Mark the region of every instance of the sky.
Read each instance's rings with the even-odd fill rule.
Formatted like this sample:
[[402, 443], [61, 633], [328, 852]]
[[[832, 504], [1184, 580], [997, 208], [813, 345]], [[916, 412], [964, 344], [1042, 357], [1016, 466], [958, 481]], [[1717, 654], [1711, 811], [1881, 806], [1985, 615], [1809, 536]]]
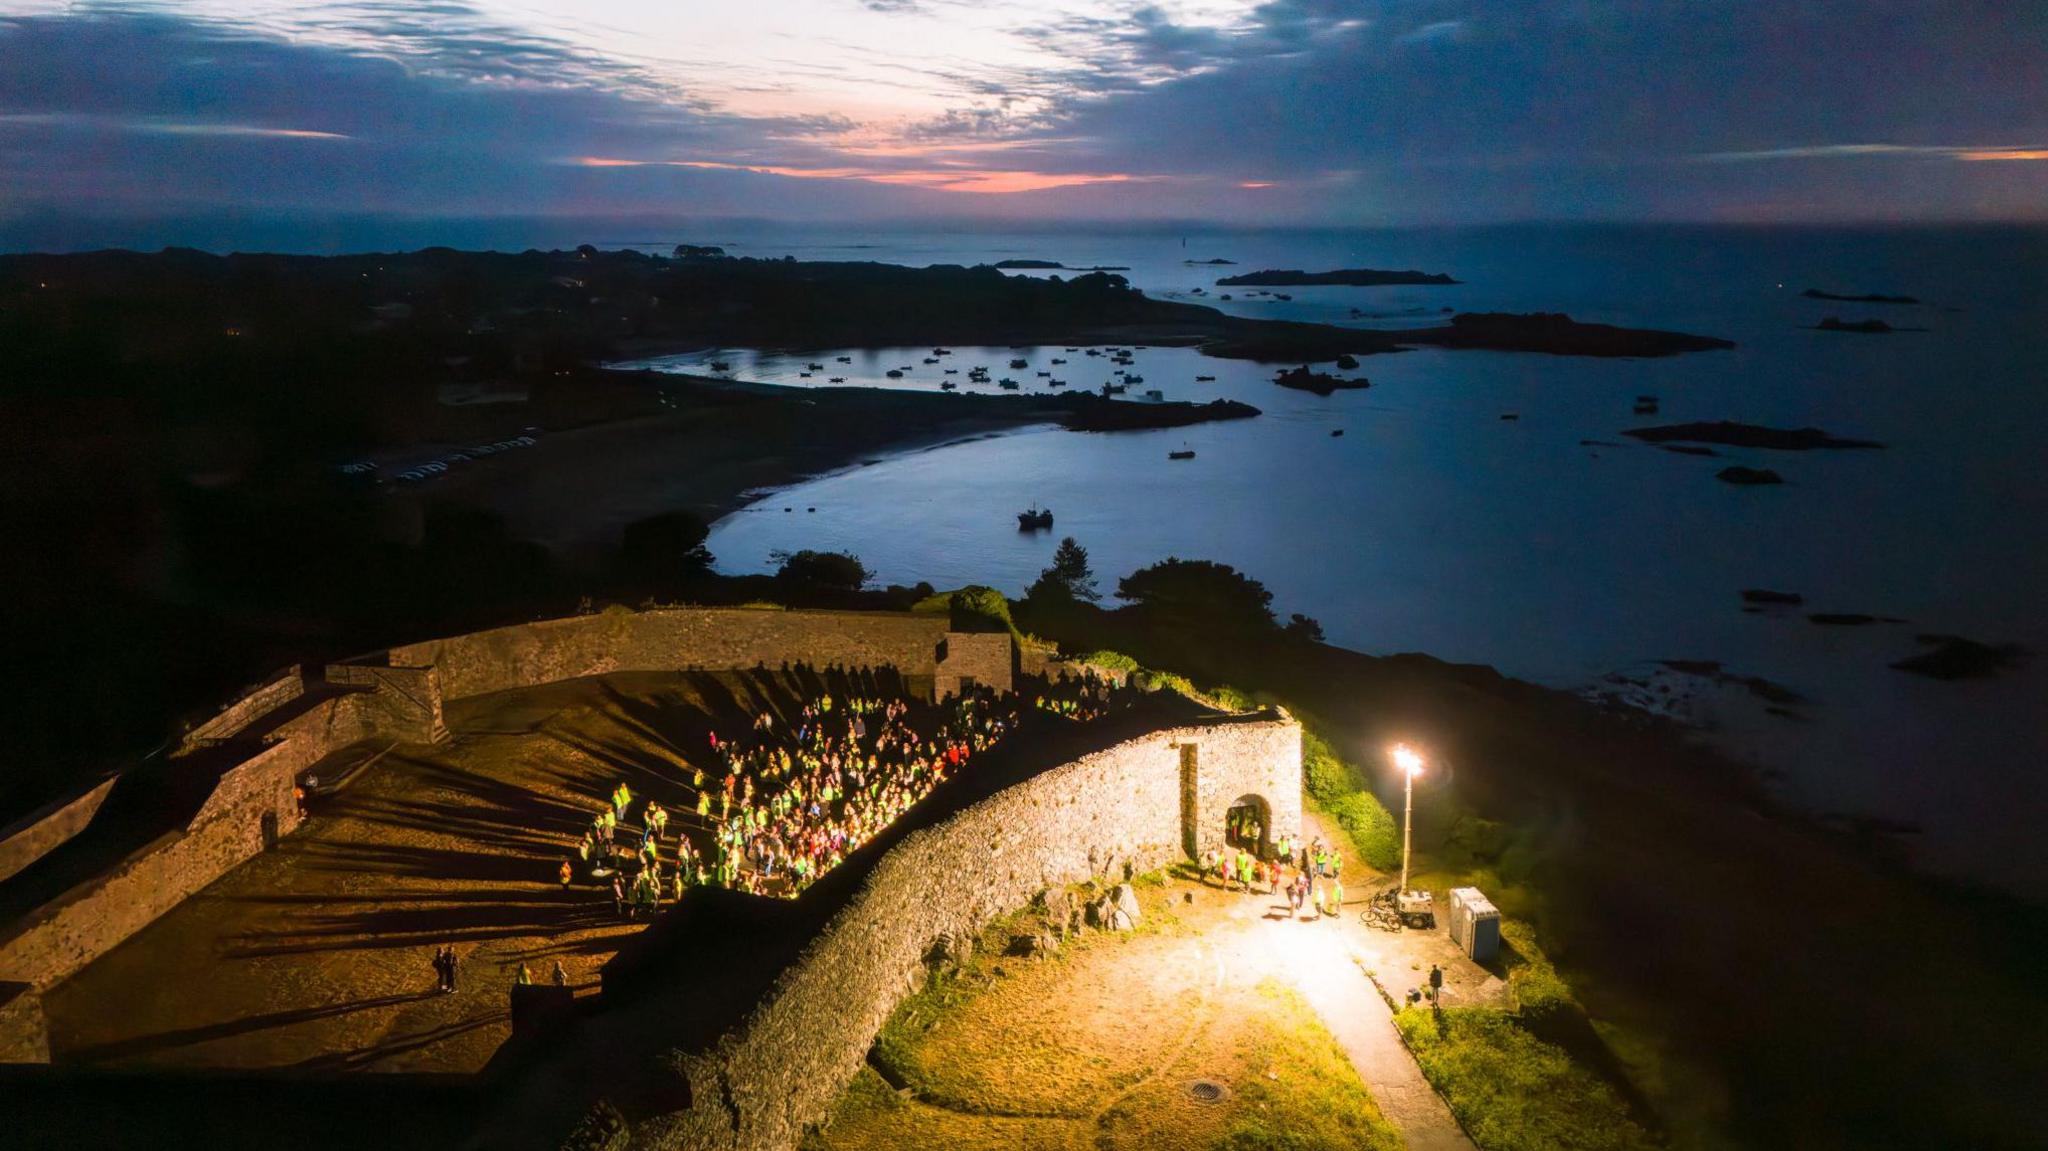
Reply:
[[2048, 220], [2048, 3], [1956, 0], [445, 0], [302, 3], [274, 0], [94, 3], [0, 0], [0, 223], [30, 219], [651, 217], [834, 220], [1175, 221], [1366, 226], [1541, 220], [1803, 222]]

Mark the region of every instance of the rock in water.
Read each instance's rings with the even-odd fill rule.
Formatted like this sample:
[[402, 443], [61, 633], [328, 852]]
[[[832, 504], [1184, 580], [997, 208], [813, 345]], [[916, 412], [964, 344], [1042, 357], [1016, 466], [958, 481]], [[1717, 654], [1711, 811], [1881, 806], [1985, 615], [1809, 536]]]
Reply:
[[1770, 469], [1756, 469], [1739, 466], [1730, 466], [1716, 473], [1716, 478], [1730, 484], [1743, 485], [1766, 485], [1783, 483], [1783, 476]]

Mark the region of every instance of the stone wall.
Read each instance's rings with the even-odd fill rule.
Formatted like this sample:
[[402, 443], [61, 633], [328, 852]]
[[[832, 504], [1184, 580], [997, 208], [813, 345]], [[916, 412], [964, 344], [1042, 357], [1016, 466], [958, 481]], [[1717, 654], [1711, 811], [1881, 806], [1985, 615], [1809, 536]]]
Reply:
[[0, 882], [15, 874], [72, 837], [89, 824], [115, 782], [111, 775], [72, 795], [60, 798], [17, 821], [0, 833]]
[[854, 666], [893, 666], [909, 677], [956, 682], [963, 674], [1005, 690], [1011, 685], [1009, 637], [949, 634], [946, 615], [714, 608], [674, 608], [635, 612], [619, 610], [508, 627], [394, 648], [389, 654], [392, 665], [437, 668], [445, 698], [454, 699], [575, 678], [630, 671], [733, 670], [792, 662]]
[[49, 1061], [47, 1026], [39, 994], [30, 986], [24, 983], [0, 982], [0, 1063], [45, 1063]]
[[332, 752], [378, 734], [379, 712], [387, 706], [374, 692], [329, 698], [278, 726], [270, 742], [223, 772], [191, 820], [143, 844], [104, 870], [0, 931], [0, 981], [20, 981], [41, 990], [65, 979], [299, 825], [294, 789], [299, 774]]
[[[1213, 794], [1225, 803], [1252, 788], [1299, 820], [1300, 727], [1282, 713], [1164, 729], [1060, 766], [987, 798], [940, 823], [911, 833], [879, 859], [860, 887], [745, 1022], [707, 1051], [680, 1054], [675, 1064], [688, 1081], [690, 1107], [643, 1123], [632, 1132], [634, 1147], [663, 1149], [787, 1149], [824, 1115], [861, 1066], [872, 1040], [899, 1002], [919, 985], [932, 944], [943, 934], [973, 934], [1049, 887], [1159, 866], [1183, 857], [1190, 816], [1207, 819]], [[1186, 803], [1184, 769], [1198, 764], [1195, 805]]]
[[251, 690], [219, 713], [186, 733], [182, 745], [186, 749], [224, 742], [231, 739], [265, 716], [304, 694], [305, 680], [302, 668], [294, 666], [281, 671], [271, 679]]

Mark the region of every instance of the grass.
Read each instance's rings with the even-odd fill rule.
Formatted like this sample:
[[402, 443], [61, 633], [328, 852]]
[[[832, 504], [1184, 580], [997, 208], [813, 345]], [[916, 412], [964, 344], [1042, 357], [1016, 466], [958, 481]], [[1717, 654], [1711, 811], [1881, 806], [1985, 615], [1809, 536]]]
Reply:
[[1444, 1096], [1458, 1120], [1485, 1151], [1635, 1151], [1659, 1146], [1658, 1140], [1632, 1118], [1629, 1107], [1606, 1079], [1582, 1065], [1564, 1047], [1542, 1040], [1510, 1013], [1486, 1008], [1448, 1008], [1440, 1011], [1413, 1005], [1397, 1013], [1396, 1022], [1428, 1081]]
[[[1037, 925], [1030, 910], [993, 925], [976, 957], [954, 976], [935, 978], [885, 1025], [871, 1063], [842, 1095], [826, 1125], [803, 1140], [806, 1151], [866, 1151], [879, 1148], [944, 1147], [955, 1150], [1143, 1147], [1182, 1151], [1393, 1151], [1402, 1144], [1337, 1043], [1306, 1003], [1283, 983], [1217, 982], [1214, 960], [1177, 908], [1176, 880], [1159, 872], [1136, 878], [1146, 910], [1138, 933], [1086, 933], [1046, 960], [1002, 957], [1000, 943]], [[1219, 1103], [1197, 1100], [1188, 1088], [1198, 1078], [1223, 1084], [1227, 1092]]]

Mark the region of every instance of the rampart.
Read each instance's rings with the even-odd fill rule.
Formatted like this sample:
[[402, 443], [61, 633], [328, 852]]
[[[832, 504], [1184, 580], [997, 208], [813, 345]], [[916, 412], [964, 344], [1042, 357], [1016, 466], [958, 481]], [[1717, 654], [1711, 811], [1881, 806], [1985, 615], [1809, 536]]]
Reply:
[[1241, 797], [1256, 796], [1268, 803], [1276, 830], [1297, 831], [1300, 819], [1300, 727], [1283, 713], [1235, 717], [1153, 731], [1024, 779], [894, 842], [743, 1022], [702, 1051], [676, 1053], [671, 1062], [687, 1083], [687, 1107], [643, 1122], [631, 1132], [634, 1147], [694, 1151], [791, 1148], [821, 1118], [860, 1068], [874, 1037], [900, 1001], [919, 985], [938, 939], [969, 937], [1050, 887], [1156, 868], [1184, 856], [1189, 847], [1221, 840], [1224, 808]]
[[582, 677], [632, 671], [733, 670], [800, 662], [818, 666], [892, 666], [937, 695], [953, 694], [968, 680], [1006, 690], [1012, 682], [1012, 644], [1008, 634], [953, 633], [944, 614], [675, 608], [633, 612], [618, 610], [506, 627], [392, 649], [392, 664], [438, 668], [442, 692], [454, 699]]
[[0, 981], [29, 987], [9, 999], [8, 1018], [41, 1018], [34, 996], [74, 973], [299, 825], [295, 789], [308, 768], [359, 742], [433, 742], [446, 738], [445, 700], [619, 671], [735, 670], [787, 662], [896, 667], [916, 686], [942, 696], [974, 683], [1009, 689], [1014, 659], [1009, 635], [953, 633], [946, 615], [731, 609], [664, 609], [642, 612], [614, 610], [414, 644], [340, 664], [283, 670], [188, 732], [175, 755], [136, 766], [16, 823], [0, 839]]

